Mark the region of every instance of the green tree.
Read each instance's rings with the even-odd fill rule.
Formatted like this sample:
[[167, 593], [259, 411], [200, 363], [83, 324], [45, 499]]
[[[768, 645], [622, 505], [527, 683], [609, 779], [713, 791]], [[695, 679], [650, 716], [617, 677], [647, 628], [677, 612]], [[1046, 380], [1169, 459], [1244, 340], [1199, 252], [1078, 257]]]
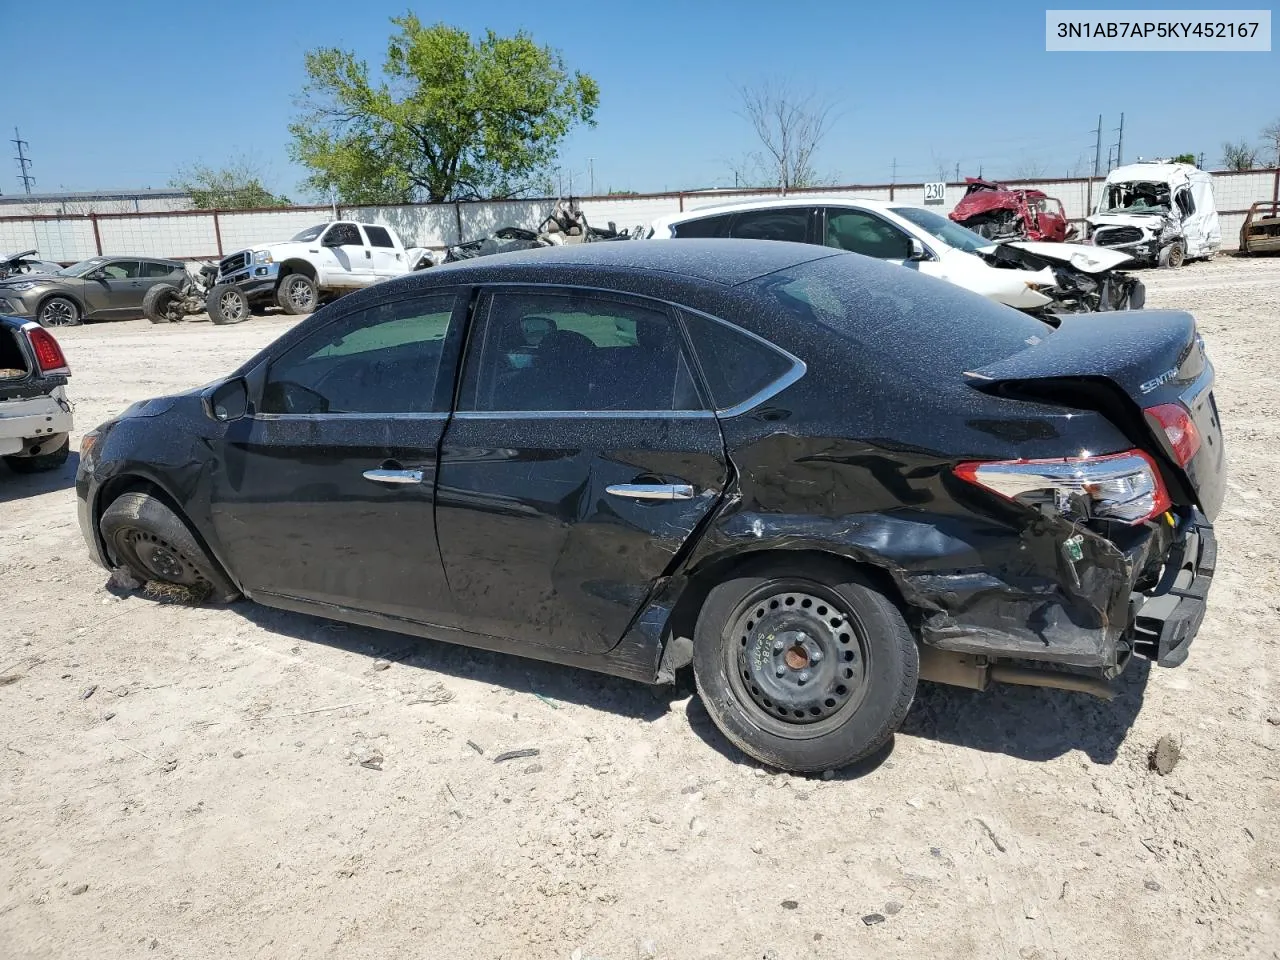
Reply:
[[170, 186], [186, 191], [192, 198], [193, 205], [199, 209], [244, 209], [289, 206], [291, 201], [286, 197], [272, 194], [261, 182], [261, 174], [249, 160], [239, 159], [222, 168], [214, 168], [200, 163], [180, 169], [170, 182]]
[[1184, 153], [1173, 158], [1172, 163], [1181, 163], [1193, 165], [1197, 163], [1195, 154], [1191, 153]]
[[569, 73], [558, 50], [536, 44], [526, 32], [503, 38], [490, 31], [476, 41], [465, 31], [443, 24], [426, 27], [411, 13], [391, 20], [397, 30], [390, 36], [381, 79], [372, 80], [368, 64], [350, 52], [331, 47], [308, 51], [304, 61], [309, 80], [299, 101], [300, 114], [291, 126], [290, 157], [313, 171], [306, 182], [315, 192], [351, 203], [393, 203], [514, 196], [544, 186], [557, 146], [576, 123], [593, 124], [599, 89], [593, 78], [579, 72]]

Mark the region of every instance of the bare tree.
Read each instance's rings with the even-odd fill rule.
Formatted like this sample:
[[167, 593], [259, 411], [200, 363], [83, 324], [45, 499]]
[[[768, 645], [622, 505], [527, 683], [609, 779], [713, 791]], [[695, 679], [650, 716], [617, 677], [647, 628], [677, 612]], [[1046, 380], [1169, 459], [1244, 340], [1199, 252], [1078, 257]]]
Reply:
[[1280, 117], [1262, 129], [1261, 135], [1271, 156], [1269, 158], [1274, 166], [1280, 167]]
[[1024, 157], [1013, 169], [1013, 179], [1020, 180], [1032, 180], [1041, 178], [1045, 176], [1045, 167], [1041, 162], [1033, 158]]
[[1222, 147], [1224, 168], [1231, 171], [1243, 171], [1253, 169], [1257, 163], [1257, 150], [1242, 139], [1237, 142], [1224, 142]]
[[743, 117], [750, 123], [764, 150], [764, 160], [769, 171], [768, 181], [784, 190], [816, 185], [820, 180], [813, 167], [814, 153], [830, 128], [832, 107], [829, 101], [815, 93], [796, 90], [789, 83], [778, 81], [765, 81], [753, 86], [742, 86], [739, 91]]

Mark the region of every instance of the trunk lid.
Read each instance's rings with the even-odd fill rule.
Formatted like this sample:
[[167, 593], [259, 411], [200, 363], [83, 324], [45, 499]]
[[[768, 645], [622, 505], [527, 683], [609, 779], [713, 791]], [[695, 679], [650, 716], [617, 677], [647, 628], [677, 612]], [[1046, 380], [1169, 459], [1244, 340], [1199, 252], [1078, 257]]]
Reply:
[[[1058, 329], [1039, 342], [1003, 360], [966, 372], [969, 384], [985, 392], [1097, 410], [1126, 432], [1135, 443], [1158, 457], [1167, 474], [1212, 521], [1224, 498], [1226, 466], [1222, 433], [1213, 393], [1214, 371], [1189, 312], [1150, 310], [1064, 316]], [[1187, 411], [1200, 436], [1200, 446], [1185, 466], [1179, 465], [1161, 423], [1144, 411], [1159, 405], [1177, 403]]]

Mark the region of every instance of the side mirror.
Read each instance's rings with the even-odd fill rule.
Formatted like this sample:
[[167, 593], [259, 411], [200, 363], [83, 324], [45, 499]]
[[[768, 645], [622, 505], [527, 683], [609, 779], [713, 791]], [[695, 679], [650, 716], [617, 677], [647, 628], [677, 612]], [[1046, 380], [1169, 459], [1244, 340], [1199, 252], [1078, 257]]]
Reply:
[[206, 414], [212, 419], [221, 422], [231, 422], [243, 418], [248, 413], [248, 386], [243, 378], [238, 377], [220, 384], [204, 394], [203, 400]]
[[910, 261], [923, 261], [929, 259], [929, 253], [919, 239], [909, 238], [910, 249], [908, 259]]
[[85, 275], [85, 279], [97, 281], [106, 279], [105, 271], [101, 269], [96, 269]]

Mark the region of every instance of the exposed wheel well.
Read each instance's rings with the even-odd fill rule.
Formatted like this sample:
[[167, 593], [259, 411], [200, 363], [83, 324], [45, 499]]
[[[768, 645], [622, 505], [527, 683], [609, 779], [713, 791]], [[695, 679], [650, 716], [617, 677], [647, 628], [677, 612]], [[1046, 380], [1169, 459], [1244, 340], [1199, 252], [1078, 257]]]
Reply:
[[290, 259], [281, 264], [278, 275], [281, 280], [289, 274], [299, 273], [308, 276], [312, 281], [317, 281], [317, 273], [314, 266], [306, 260], [296, 259]]
[[838, 553], [817, 549], [774, 549], [744, 552], [704, 562], [691, 577], [676, 603], [668, 620], [668, 635], [674, 637], [693, 637], [697, 619], [706, 598], [711, 589], [748, 565], [765, 562], [775, 562], [781, 567], [814, 560], [835, 562], [860, 573], [896, 605], [914, 629], [913, 608], [906, 601], [895, 581], [884, 569], [873, 564], [857, 561]]
[[102, 538], [100, 525], [103, 513], [115, 500], [126, 493], [137, 492], [148, 494], [163, 502], [186, 526], [211, 562], [230, 580], [235, 583], [199, 531], [191, 522], [177, 501], [161, 487], [152, 481], [136, 475], [121, 475], [108, 480], [103, 486], [92, 509], [93, 534], [98, 538], [101, 552], [108, 562], [113, 564], [117, 562], [110, 554], [108, 546]]

